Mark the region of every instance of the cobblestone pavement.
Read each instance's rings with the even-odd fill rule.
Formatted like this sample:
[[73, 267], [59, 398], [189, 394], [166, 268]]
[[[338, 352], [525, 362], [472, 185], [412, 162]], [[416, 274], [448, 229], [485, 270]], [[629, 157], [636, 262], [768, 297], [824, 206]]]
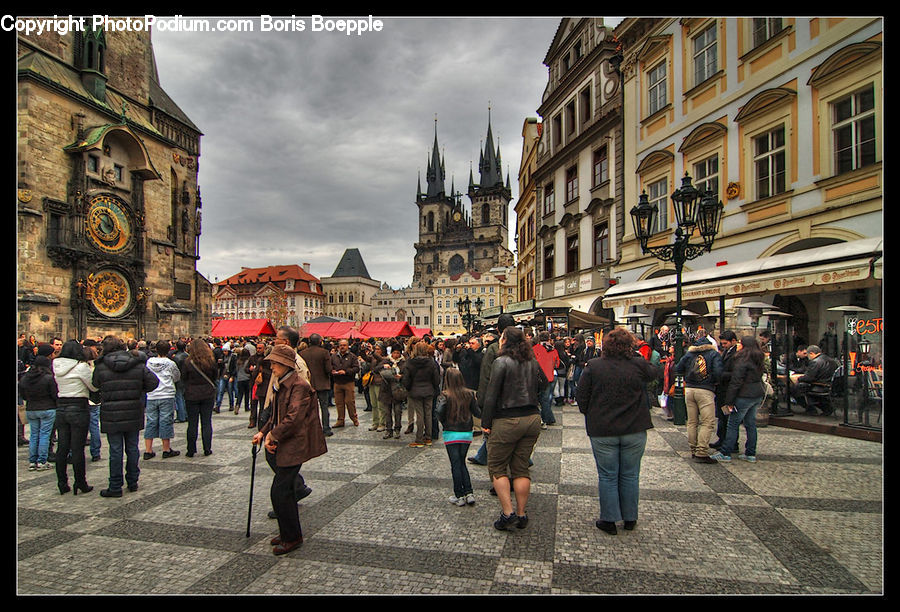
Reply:
[[155, 441], [156, 458], [141, 462], [140, 488], [116, 500], [97, 495], [107, 484], [106, 441], [101, 462], [87, 464], [92, 493], [76, 496], [58, 494], [54, 472], [28, 472], [26, 448], [18, 449], [17, 584], [19, 594], [103, 593], [144, 594], [461, 594], [494, 593], [544, 594], [661, 593], [806, 594], [883, 593], [882, 444], [774, 427], [759, 430], [759, 462], [712, 465], [692, 463], [685, 430], [655, 415], [641, 469], [640, 517], [636, 529], [613, 537], [598, 530], [597, 474], [581, 415], [575, 407], [555, 408], [558, 425], [542, 431], [534, 456], [532, 495], [528, 503], [528, 528], [503, 533], [491, 527], [500, 505], [488, 492], [487, 468], [468, 464], [478, 503], [460, 508], [447, 503], [453, 486], [446, 452], [440, 443], [420, 449], [407, 447], [413, 435], [384, 441], [379, 433], [367, 431], [371, 413], [360, 410], [360, 426], [339, 429], [327, 440], [329, 453], [304, 465], [302, 472], [314, 492], [299, 504], [305, 544], [287, 555], [275, 558], [267, 541], [277, 533], [276, 521], [267, 518], [272, 470], [258, 457], [250, 538], [245, 537], [252, 456], [247, 416], [223, 412], [213, 417], [213, 455], [185, 458], [185, 424], [177, 424], [173, 446], [183, 454], [163, 461], [159, 440]]

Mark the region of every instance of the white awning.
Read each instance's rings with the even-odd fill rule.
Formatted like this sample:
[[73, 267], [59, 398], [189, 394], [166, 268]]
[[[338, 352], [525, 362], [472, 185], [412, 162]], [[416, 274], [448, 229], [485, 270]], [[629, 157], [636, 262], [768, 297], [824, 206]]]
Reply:
[[[791, 289], [857, 281], [869, 278], [873, 260], [882, 254], [882, 238], [878, 237], [815, 248], [754, 260], [688, 272], [682, 275], [682, 302], [718, 299], [723, 296], [731, 298], [743, 295], [754, 295]], [[603, 300], [604, 308], [644, 306], [676, 302], [676, 277], [670, 276], [617, 285], [607, 290]]]

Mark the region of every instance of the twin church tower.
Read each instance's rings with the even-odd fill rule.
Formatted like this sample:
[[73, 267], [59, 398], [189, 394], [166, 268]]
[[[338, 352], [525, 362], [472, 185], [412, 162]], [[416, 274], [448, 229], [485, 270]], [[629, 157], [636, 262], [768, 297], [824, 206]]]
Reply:
[[495, 150], [489, 117], [486, 141], [479, 162], [479, 182], [475, 183], [471, 167], [467, 193], [471, 206], [471, 214], [462, 204], [462, 193], [456, 191], [452, 181], [449, 191], [446, 190], [444, 161], [439, 153], [436, 120], [434, 142], [426, 173], [427, 186], [424, 192], [419, 178], [416, 202], [419, 212], [419, 240], [415, 243], [414, 274], [413, 283], [420, 282], [427, 287], [434, 284], [438, 278], [448, 276], [453, 277], [468, 271], [483, 273], [497, 266], [509, 267], [514, 264], [513, 254], [508, 248], [508, 221], [511, 193], [508, 173], [504, 184], [502, 175], [499, 145]]

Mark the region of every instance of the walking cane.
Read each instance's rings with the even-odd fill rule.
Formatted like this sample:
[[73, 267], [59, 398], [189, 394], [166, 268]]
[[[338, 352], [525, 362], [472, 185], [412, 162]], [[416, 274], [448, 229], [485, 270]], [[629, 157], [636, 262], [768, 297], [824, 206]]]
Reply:
[[250, 494], [248, 511], [247, 524], [246, 537], [250, 538], [250, 528], [252, 507], [253, 493], [255, 478], [255, 470], [258, 447], [255, 443], [252, 448], [252, 455], [253, 459], [252, 463], [251, 476]]

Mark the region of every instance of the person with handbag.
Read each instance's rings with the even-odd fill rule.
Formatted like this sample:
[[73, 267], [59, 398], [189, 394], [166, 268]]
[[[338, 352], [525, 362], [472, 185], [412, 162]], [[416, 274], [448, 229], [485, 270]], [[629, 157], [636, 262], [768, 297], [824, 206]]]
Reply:
[[727, 462], [731, 461], [731, 455], [738, 449], [738, 431], [742, 423], [747, 433], [745, 452], [737, 458], [751, 462], [756, 462], [757, 440], [756, 414], [766, 395], [766, 389], [763, 380], [765, 356], [755, 336], [743, 336], [740, 341], [741, 347], [734, 359], [734, 367], [722, 406], [723, 412], [729, 416], [724, 442], [718, 453], [711, 456], [715, 461]]
[[383, 344], [379, 342], [374, 347], [371, 354], [367, 356], [368, 362], [368, 370], [366, 375], [369, 379], [367, 389], [372, 405], [372, 424], [368, 431], [384, 432], [385, 428], [384, 410], [380, 402], [382, 379], [377, 370], [378, 365], [384, 357], [383, 353], [384, 349]]
[[217, 374], [216, 362], [212, 351], [205, 342], [194, 340], [188, 347], [188, 358], [183, 361], [180, 371], [184, 387], [185, 405], [188, 417], [186, 457], [194, 457], [197, 451], [198, 422], [202, 433], [202, 444], [205, 457], [212, 454], [211, 446], [213, 433], [212, 422], [213, 405], [216, 399], [217, 391], [216, 385], [213, 381]]
[[389, 439], [393, 437], [400, 438], [401, 434], [401, 422], [405, 399], [407, 392], [400, 384], [401, 374], [407, 361], [402, 357], [403, 346], [395, 342], [391, 347], [390, 355], [381, 360], [376, 367], [376, 372], [381, 376], [382, 380], [379, 399], [379, 403], [384, 413], [385, 425], [385, 433], [382, 439]]

